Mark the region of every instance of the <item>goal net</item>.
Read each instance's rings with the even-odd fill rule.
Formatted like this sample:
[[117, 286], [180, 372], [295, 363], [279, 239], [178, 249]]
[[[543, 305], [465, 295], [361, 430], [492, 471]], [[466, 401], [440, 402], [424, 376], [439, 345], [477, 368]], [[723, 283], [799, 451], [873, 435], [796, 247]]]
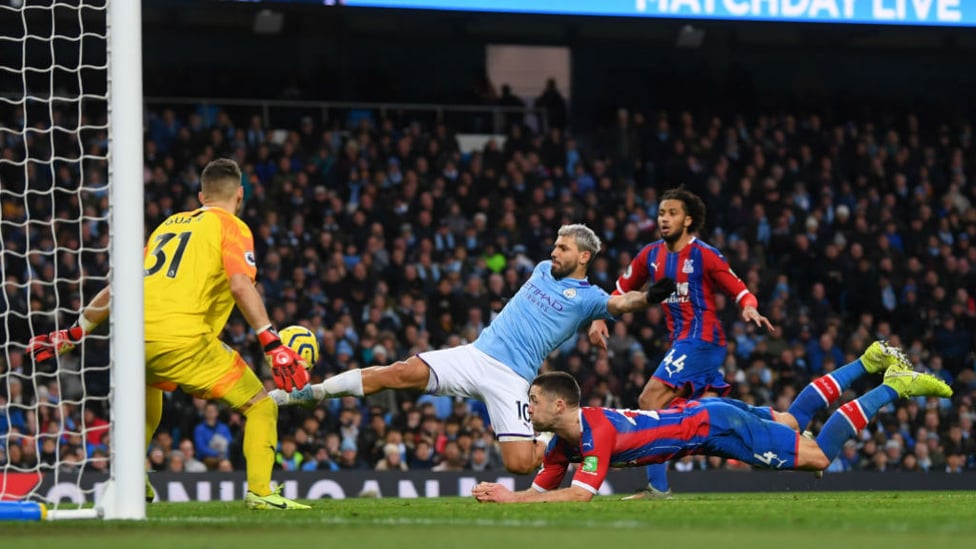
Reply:
[[[124, 335], [123, 323], [139, 325], [137, 360], [141, 360], [141, 247], [142, 243], [141, 152], [141, 64], [133, 69], [138, 85], [133, 86], [137, 137], [122, 148], [116, 122], [124, 114], [116, 108], [117, 88], [112, 82], [112, 31], [116, 8], [108, 0], [0, 0], [0, 285], [0, 502], [34, 502], [43, 504], [48, 518], [78, 518], [92, 516], [143, 518], [141, 425], [137, 433], [119, 431], [118, 395], [136, 393], [140, 411], [143, 387], [115, 374], [113, 366], [120, 355], [116, 339]], [[119, 315], [113, 298], [112, 319], [71, 352], [39, 364], [24, 352], [31, 337], [72, 326], [85, 305], [98, 291], [124, 274], [135, 272], [139, 288], [137, 306], [128, 308], [129, 319]], [[138, 212], [137, 226], [119, 224], [120, 204]], [[134, 178], [131, 165], [122, 173], [113, 156], [132, 155], [139, 166]], [[126, 203], [118, 188], [124, 176], [137, 188]], [[119, 253], [119, 234], [137, 242], [134, 252]], [[135, 36], [140, 37], [138, 2], [116, 0], [116, 5], [135, 4]], [[140, 57], [140, 42], [135, 40], [135, 57]], [[127, 447], [139, 446], [139, 455]]]

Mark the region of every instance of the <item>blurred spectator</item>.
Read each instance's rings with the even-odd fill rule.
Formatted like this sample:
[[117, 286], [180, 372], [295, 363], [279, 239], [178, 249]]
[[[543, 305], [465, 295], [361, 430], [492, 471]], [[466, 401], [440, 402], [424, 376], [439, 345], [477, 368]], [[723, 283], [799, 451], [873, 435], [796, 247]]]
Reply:
[[358, 456], [359, 451], [355, 440], [346, 438], [341, 441], [339, 457], [337, 461], [338, 469], [345, 470], [363, 470], [370, 469], [369, 464]]
[[188, 438], [183, 438], [179, 444], [179, 451], [182, 452], [184, 470], [188, 472], [206, 472], [207, 468], [203, 462], [197, 459], [193, 441]]
[[546, 114], [549, 126], [556, 130], [560, 130], [566, 127], [567, 119], [567, 109], [565, 100], [557, 88], [557, 84], [554, 78], [549, 78], [546, 82], [546, 86], [542, 94], [535, 100], [534, 107], [543, 109]]
[[427, 438], [422, 438], [416, 442], [413, 453], [409, 460], [409, 468], [415, 470], [429, 470], [433, 468], [435, 464], [435, 456], [433, 444]]
[[[526, 106], [524, 101], [519, 97], [514, 95], [509, 84], [503, 84], [501, 87], [501, 94], [497, 101], [498, 106], [514, 108], [523, 108]], [[519, 112], [511, 112], [503, 115], [506, 127], [520, 126], [523, 121], [524, 114]]]
[[286, 436], [280, 441], [278, 450], [275, 455], [275, 462], [276, 468], [287, 471], [294, 471], [301, 470], [304, 459], [304, 455], [298, 451], [298, 445], [294, 437]]
[[409, 470], [407, 463], [402, 460], [402, 456], [399, 447], [394, 444], [387, 444], [383, 446], [383, 458], [375, 465], [375, 470], [380, 471], [405, 471]]
[[329, 454], [328, 449], [324, 446], [316, 446], [310, 458], [306, 459], [301, 468], [304, 471], [339, 471], [339, 466], [332, 459]]
[[849, 472], [859, 469], [859, 458], [857, 448], [857, 443], [853, 440], [848, 440], [843, 446], [841, 452], [828, 467], [825, 471], [830, 473], [839, 472]]
[[492, 470], [493, 468], [488, 451], [487, 446], [481, 439], [474, 442], [468, 464], [468, 468], [473, 471], [483, 471]]
[[197, 458], [207, 465], [208, 469], [213, 470], [221, 460], [227, 458], [229, 446], [233, 438], [230, 429], [226, 423], [219, 421], [219, 408], [215, 402], [207, 402], [204, 408], [204, 419], [194, 429], [194, 434], [193, 438], [197, 453]]
[[187, 472], [185, 468], [185, 458], [183, 453], [178, 450], [173, 450], [169, 455], [167, 467], [167, 471], [176, 473]]
[[433, 472], [450, 471], [460, 471], [464, 470], [465, 460], [458, 443], [453, 440], [449, 440], [445, 445], [440, 462], [431, 469]]

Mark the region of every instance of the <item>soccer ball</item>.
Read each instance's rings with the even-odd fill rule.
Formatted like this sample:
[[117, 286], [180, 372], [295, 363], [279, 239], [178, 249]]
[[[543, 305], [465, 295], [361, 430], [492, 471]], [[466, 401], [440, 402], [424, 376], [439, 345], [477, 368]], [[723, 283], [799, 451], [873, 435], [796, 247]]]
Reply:
[[308, 369], [313, 368], [317, 362], [319, 357], [319, 345], [317, 337], [311, 330], [299, 325], [291, 325], [280, 330], [279, 335], [283, 343], [297, 353], [305, 362]]

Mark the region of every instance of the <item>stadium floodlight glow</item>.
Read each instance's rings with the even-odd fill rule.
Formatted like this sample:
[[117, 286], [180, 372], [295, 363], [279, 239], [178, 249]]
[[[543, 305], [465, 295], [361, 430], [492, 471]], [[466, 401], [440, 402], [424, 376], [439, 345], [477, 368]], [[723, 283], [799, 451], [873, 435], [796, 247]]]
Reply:
[[796, 22], [809, 23], [951, 26], [976, 26], [976, 2], [969, 0], [345, 0], [344, 5], [351, 6], [385, 8], [527, 13], [604, 16]]

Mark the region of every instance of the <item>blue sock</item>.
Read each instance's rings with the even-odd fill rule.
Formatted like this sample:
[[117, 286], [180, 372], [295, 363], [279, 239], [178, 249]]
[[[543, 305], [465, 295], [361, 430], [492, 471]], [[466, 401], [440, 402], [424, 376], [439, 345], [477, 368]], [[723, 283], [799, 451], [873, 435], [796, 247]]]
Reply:
[[649, 486], [659, 491], [664, 492], [670, 489], [667, 476], [667, 463], [661, 463], [659, 464], [653, 464], [646, 466], [646, 472]]
[[849, 439], [857, 435], [877, 413], [884, 406], [898, 399], [898, 393], [892, 388], [886, 385], [882, 385], [870, 391], [861, 397], [845, 404], [832, 414], [817, 437], [816, 442], [829, 460], [833, 460], [841, 450], [843, 444]]
[[860, 359], [858, 359], [830, 373], [816, 379], [804, 388], [791, 405], [788, 411], [796, 418], [801, 431], [806, 428], [815, 414], [835, 402], [845, 390], [858, 379], [867, 373]]
[[832, 376], [841, 386], [842, 390], [846, 390], [858, 379], [867, 373], [867, 372], [860, 358], [835, 370], [828, 375]]

